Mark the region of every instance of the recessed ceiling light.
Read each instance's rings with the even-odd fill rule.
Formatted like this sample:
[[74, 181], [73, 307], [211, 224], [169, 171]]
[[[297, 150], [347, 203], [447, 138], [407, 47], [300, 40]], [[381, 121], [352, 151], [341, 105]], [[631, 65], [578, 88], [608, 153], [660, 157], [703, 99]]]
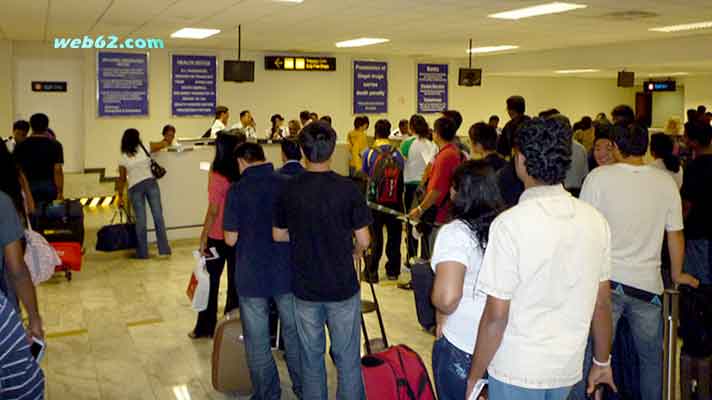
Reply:
[[589, 73], [598, 72], [601, 70], [597, 69], [572, 69], [570, 70], [559, 70], [555, 71], [555, 73], [560, 74], [570, 74], [585, 73]]
[[712, 21], [708, 21], [704, 22], [701, 22], [676, 25], [662, 27], [650, 28], [650, 31], [670, 33], [675, 32], [691, 30], [695, 30], [712, 28]]
[[511, 50], [519, 48], [519, 46], [511, 45], [501, 45], [497, 46], [490, 46], [471, 48], [466, 52], [476, 54], [479, 53], [487, 53]]
[[360, 38], [356, 39], [338, 42], [334, 45], [339, 48], [359, 47], [378, 44], [379, 44], [391, 41], [389, 39], [377, 38]]
[[196, 39], [204, 39], [208, 37], [212, 36], [221, 32], [219, 29], [212, 29], [190, 28], [184, 28], [175, 32], [170, 35], [171, 38]]
[[667, 73], [661, 72], [659, 73], [651, 73], [647, 75], [650, 77], [666, 77], [681, 76], [685, 76], [690, 74], [687, 72], [675, 72]]
[[514, 10], [488, 15], [491, 18], [514, 20], [531, 17], [565, 12], [588, 7], [587, 5], [559, 2], [555, 2]]

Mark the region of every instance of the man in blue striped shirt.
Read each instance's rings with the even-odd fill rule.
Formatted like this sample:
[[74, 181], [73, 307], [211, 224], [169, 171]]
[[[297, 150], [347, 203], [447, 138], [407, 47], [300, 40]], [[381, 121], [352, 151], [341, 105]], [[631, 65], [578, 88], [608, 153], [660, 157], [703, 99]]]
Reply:
[[0, 267], [0, 271], [7, 269], [5, 276], [24, 306], [29, 318], [28, 332], [26, 332], [14, 304], [6, 298], [6, 293], [0, 292], [0, 399], [8, 400], [23, 399], [44, 399], [44, 376], [38, 364], [30, 353], [31, 337], [44, 340], [41, 318], [38, 311], [36, 295], [30, 274], [24, 262], [21, 241], [24, 233], [15, 207], [9, 197], [0, 191]]

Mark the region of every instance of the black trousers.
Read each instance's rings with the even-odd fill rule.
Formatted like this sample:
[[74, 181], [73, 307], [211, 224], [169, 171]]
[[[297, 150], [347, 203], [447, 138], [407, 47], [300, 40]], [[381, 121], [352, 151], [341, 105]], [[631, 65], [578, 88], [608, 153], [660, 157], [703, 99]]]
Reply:
[[387, 256], [386, 271], [388, 276], [398, 277], [400, 273], [401, 257], [400, 249], [402, 241], [402, 222], [394, 216], [376, 210], [372, 210], [373, 219], [374, 221], [371, 227], [372, 241], [371, 251], [366, 266], [366, 273], [368, 277], [377, 278], [380, 260], [384, 245], [383, 228], [385, 227], [388, 235], [386, 245], [386, 258]]
[[209, 299], [207, 309], [199, 313], [194, 331], [197, 336], [202, 336], [213, 335], [217, 322], [218, 295], [221, 277], [226, 261], [227, 263], [227, 268], [228, 288], [225, 309], [225, 314], [238, 307], [238, 298], [235, 281], [234, 280], [236, 259], [235, 248], [228, 246], [223, 240], [219, 240], [208, 238], [208, 248], [215, 247], [218, 254], [218, 259], [206, 261], [206, 268], [210, 276], [210, 286]]

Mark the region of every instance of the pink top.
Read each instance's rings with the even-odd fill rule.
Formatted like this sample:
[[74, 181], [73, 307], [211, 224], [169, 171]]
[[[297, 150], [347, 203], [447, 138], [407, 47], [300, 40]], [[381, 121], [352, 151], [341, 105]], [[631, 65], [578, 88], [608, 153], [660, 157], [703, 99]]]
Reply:
[[208, 188], [209, 204], [218, 206], [218, 212], [217, 217], [208, 233], [209, 238], [217, 240], [224, 240], [223, 219], [226, 199], [230, 186], [229, 180], [220, 174], [215, 172], [210, 173]]

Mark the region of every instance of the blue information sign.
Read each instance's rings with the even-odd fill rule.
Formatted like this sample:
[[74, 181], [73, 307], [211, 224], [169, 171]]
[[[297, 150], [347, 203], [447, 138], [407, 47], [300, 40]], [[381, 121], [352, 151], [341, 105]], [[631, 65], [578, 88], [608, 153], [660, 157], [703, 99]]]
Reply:
[[148, 55], [144, 53], [124, 53], [98, 52], [97, 70], [98, 116], [148, 116]]
[[191, 55], [172, 55], [172, 116], [208, 116], [213, 115], [216, 107], [216, 56]]
[[387, 114], [388, 96], [387, 62], [361, 61], [354, 61], [353, 98], [353, 110], [354, 114]]
[[417, 96], [418, 102], [417, 113], [435, 113], [445, 111], [448, 107], [448, 64], [418, 64], [417, 89]]

